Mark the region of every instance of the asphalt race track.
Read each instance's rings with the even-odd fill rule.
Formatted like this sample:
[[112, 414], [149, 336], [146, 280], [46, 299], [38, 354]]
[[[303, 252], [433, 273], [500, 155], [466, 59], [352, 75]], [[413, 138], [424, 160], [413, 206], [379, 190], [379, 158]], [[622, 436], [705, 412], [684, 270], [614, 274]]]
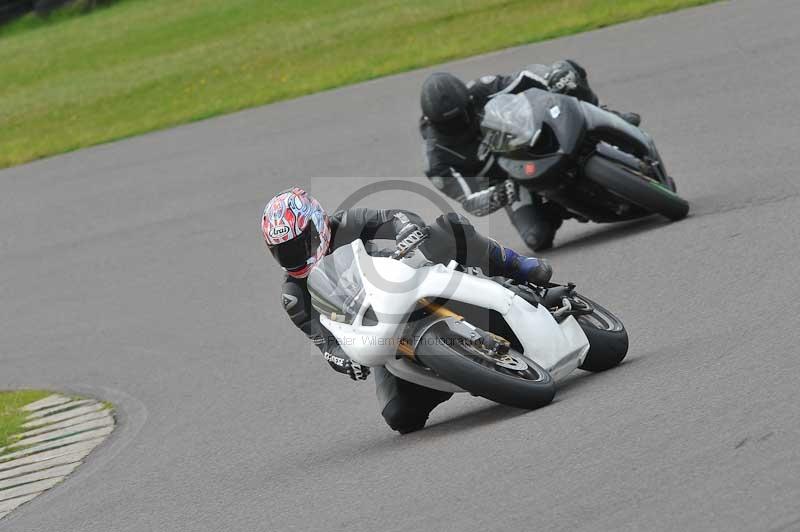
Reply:
[[[0, 173], [0, 387], [37, 386], [96, 395], [117, 403], [120, 428], [70, 480], [0, 522], [0, 529], [19, 531], [227, 531], [698, 530], [800, 530], [800, 355], [798, 351], [799, 123], [797, 87], [800, 82], [800, 3], [790, 0], [739, 0], [452, 63], [446, 67], [465, 76], [513, 70], [524, 63], [570, 57], [584, 63], [601, 98], [612, 106], [641, 112], [683, 194], [693, 203], [693, 215], [674, 225], [654, 219], [613, 226], [566, 224], [550, 254], [559, 281], [577, 281], [581, 290], [621, 315], [633, 340], [627, 363], [602, 375], [581, 374], [567, 382], [552, 405], [531, 413], [460, 395], [436, 410], [426, 430], [401, 438], [387, 428], [376, 409], [373, 382], [357, 383], [331, 371], [284, 315], [279, 298], [279, 271], [267, 255], [257, 227], [261, 209], [272, 193], [299, 180], [332, 208], [369, 180], [341, 176], [420, 176], [422, 162], [416, 129], [418, 85], [431, 70], [418, 71], [53, 158]], [[365, 204], [408, 207], [433, 217], [436, 207], [406, 193], [382, 193]], [[502, 214], [475, 221], [481, 229], [517, 247], [522, 245]]]

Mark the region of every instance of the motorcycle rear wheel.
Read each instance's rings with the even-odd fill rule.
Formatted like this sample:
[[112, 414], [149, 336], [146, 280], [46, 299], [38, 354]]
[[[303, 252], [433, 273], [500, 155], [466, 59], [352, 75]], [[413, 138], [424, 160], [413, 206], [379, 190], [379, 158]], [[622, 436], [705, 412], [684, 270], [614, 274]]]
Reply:
[[586, 303], [594, 309], [590, 314], [576, 316], [576, 320], [589, 340], [590, 347], [586, 357], [580, 368], [587, 371], [596, 372], [607, 370], [619, 364], [626, 356], [629, 345], [627, 332], [621, 321], [608, 310], [584, 296], [576, 293], [572, 297]]
[[426, 332], [417, 346], [416, 357], [420, 362], [434, 371], [442, 378], [457, 385], [467, 391], [498, 403], [524, 409], [535, 409], [550, 403], [555, 395], [555, 384], [550, 374], [534, 362], [513, 350], [509, 350], [509, 359], [497, 361], [488, 356], [472, 343], [452, 332], [445, 323], [437, 323]]

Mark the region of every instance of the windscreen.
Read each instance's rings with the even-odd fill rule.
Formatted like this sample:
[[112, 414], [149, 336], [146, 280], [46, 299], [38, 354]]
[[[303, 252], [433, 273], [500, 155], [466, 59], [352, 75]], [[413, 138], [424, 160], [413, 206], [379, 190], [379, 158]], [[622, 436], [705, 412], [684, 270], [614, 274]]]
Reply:
[[361, 307], [365, 297], [365, 291], [352, 246], [347, 245], [339, 248], [316, 265], [309, 275], [307, 284], [311, 297], [312, 306], [321, 314], [334, 321], [352, 323]]
[[484, 115], [480, 125], [484, 134], [483, 143], [491, 152], [508, 152], [534, 145], [542, 126], [536, 122], [532, 105], [524, 94], [513, 95], [507, 94], [502, 94], [491, 99], [484, 108]]

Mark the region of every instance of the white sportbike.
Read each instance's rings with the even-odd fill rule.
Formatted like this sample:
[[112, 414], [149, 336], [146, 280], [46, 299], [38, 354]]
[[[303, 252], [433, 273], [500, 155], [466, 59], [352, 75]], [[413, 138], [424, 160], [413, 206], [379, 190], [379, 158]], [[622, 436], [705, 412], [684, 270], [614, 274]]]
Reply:
[[397, 377], [425, 387], [448, 392], [467, 392], [510, 406], [532, 409], [552, 402], [557, 384], [576, 369], [601, 371], [618, 364], [627, 354], [628, 338], [622, 322], [608, 311], [575, 291], [574, 285], [538, 287], [485, 276], [479, 270], [463, 268], [453, 261], [447, 266], [431, 263], [413, 249], [398, 250], [391, 257], [370, 255], [361, 241], [357, 240], [325, 257], [309, 275], [308, 284], [314, 308], [319, 312], [321, 324], [334, 335], [343, 349], [354, 362], [371, 367], [382, 366]]

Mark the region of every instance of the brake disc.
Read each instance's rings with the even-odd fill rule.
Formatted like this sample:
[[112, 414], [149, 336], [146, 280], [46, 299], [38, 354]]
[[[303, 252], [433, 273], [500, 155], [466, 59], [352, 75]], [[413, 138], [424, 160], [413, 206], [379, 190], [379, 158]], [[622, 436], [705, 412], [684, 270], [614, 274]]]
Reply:
[[490, 357], [495, 364], [504, 368], [516, 371], [524, 371], [529, 367], [525, 361], [509, 354], [505, 354], [499, 355], [499, 354]]

